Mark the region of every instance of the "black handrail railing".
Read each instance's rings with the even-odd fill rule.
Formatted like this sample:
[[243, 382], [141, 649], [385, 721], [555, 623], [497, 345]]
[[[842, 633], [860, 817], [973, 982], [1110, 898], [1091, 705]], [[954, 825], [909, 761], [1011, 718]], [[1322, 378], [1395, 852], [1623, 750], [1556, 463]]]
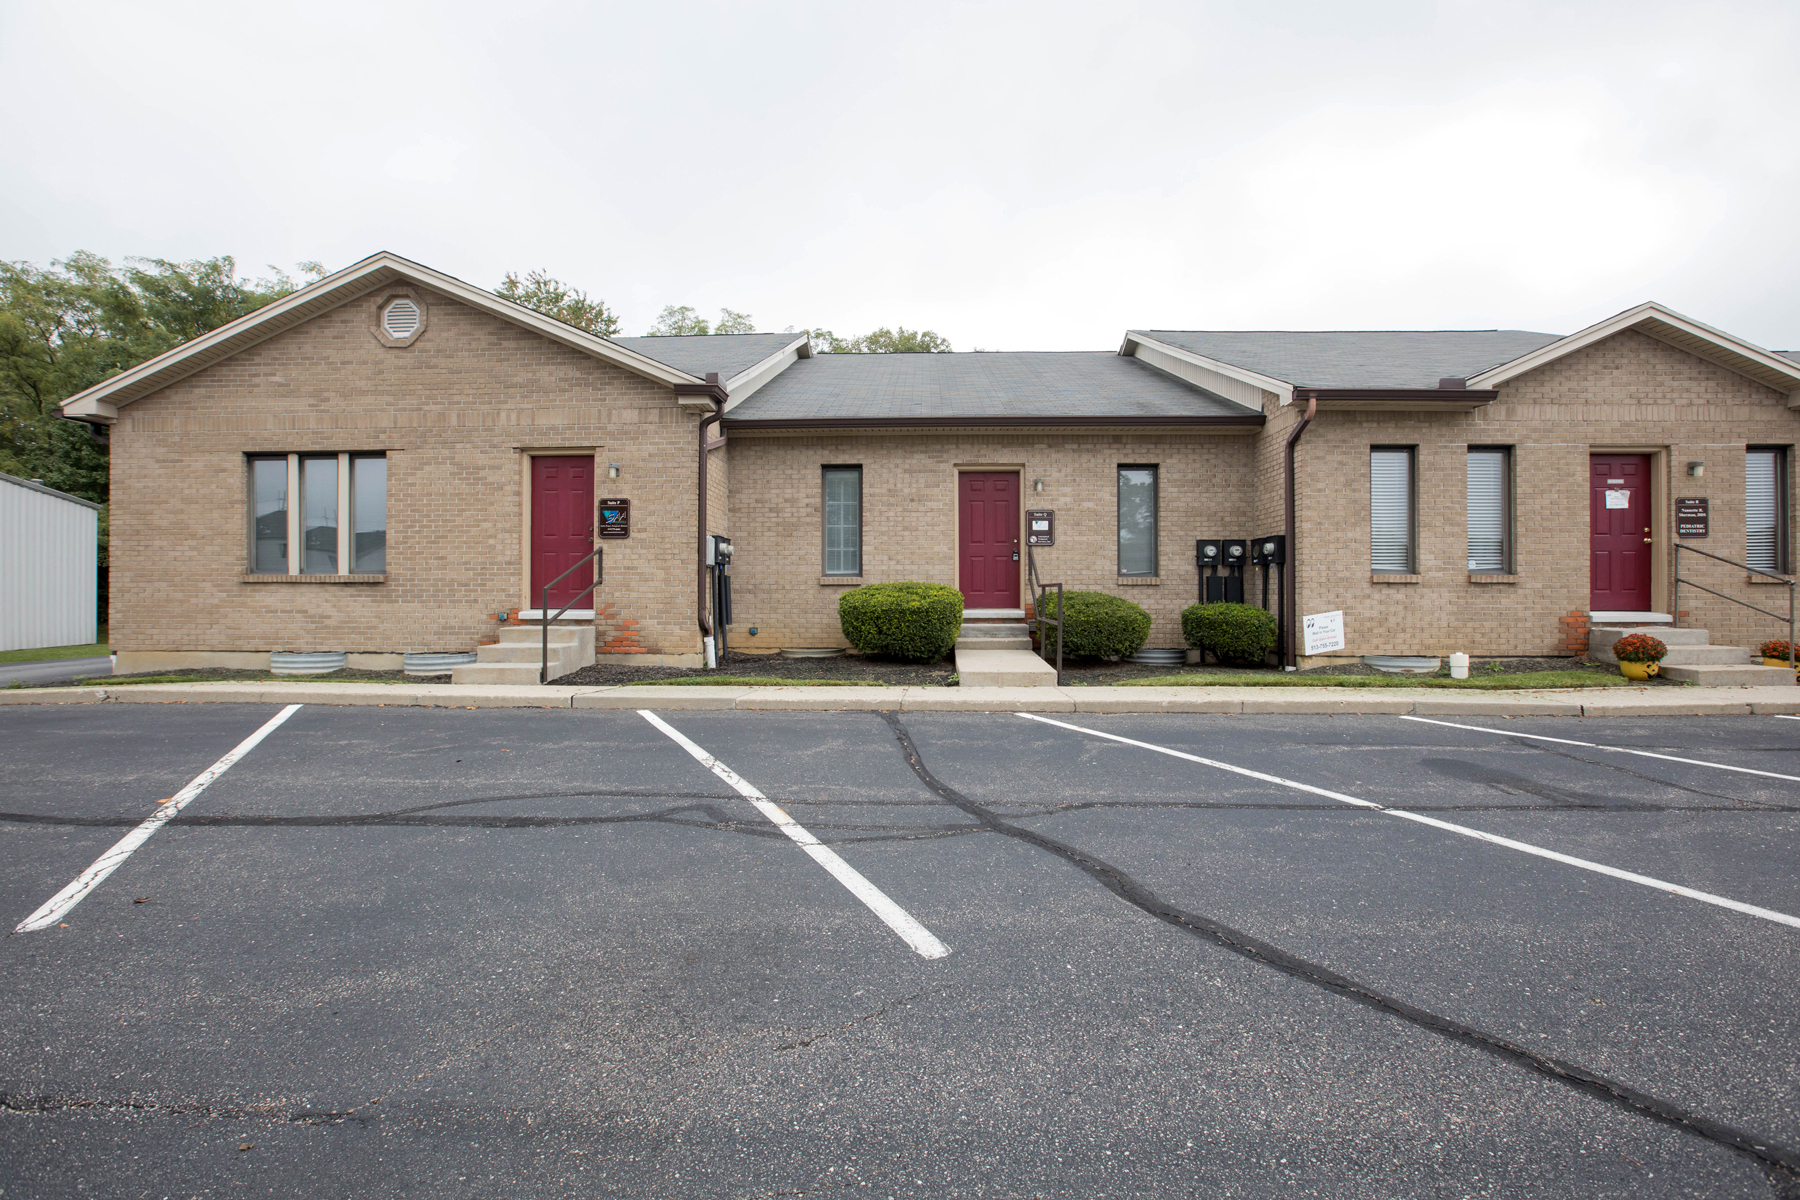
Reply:
[[1777, 573], [1763, 570], [1677, 542], [1675, 560], [1673, 616], [1678, 628], [1681, 616], [1679, 589], [1684, 582], [1703, 591], [1778, 620], [1783, 619], [1781, 614], [1759, 607], [1681, 576], [1680, 555], [1683, 550], [1784, 583], [1788, 590], [1789, 611], [1785, 619], [1789, 625], [1788, 648], [1788, 665], [1791, 670], [1795, 668], [1795, 630], [1796, 624], [1795, 581]]
[[[575, 601], [589, 595], [601, 584], [603, 576], [603, 547], [597, 546], [593, 551], [543, 587], [541, 593], [540, 616], [542, 620], [542, 656], [540, 670], [540, 685], [547, 684], [548, 656], [548, 634], [552, 623], [574, 606]], [[548, 598], [550, 589], [591, 560], [595, 563], [594, 582], [578, 593], [553, 616], [548, 611]]]
[[[1032, 623], [1038, 636], [1040, 652], [1047, 660], [1048, 641], [1045, 629], [1046, 625], [1053, 625], [1057, 628], [1056, 677], [1057, 686], [1061, 686], [1063, 669], [1063, 622], [1064, 616], [1062, 604], [1063, 583], [1041, 584], [1036, 566], [1034, 548], [1027, 545], [1028, 584], [1033, 600], [1033, 612]], [[1056, 618], [1050, 621], [1044, 617], [1043, 597], [1053, 589], [1056, 593]]]

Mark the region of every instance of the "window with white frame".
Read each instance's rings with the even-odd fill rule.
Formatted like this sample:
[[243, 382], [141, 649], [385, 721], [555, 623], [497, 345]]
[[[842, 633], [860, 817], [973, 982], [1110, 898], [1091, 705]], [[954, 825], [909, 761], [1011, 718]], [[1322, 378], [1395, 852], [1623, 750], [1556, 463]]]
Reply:
[[250, 522], [249, 570], [257, 574], [330, 575], [385, 573], [386, 519], [386, 455], [349, 453], [321, 454], [308, 453], [249, 457]]
[[1415, 574], [1417, 565], [1414, 490], [1414, 450], [1410, 447], [1372, 447], [1370, 453], [1371, 543], [1371, 572], [1377, 574]]
[[1470, 446], [1467, 453], [1467, 491], [1468, 571], [1477, 574], [1510, 574], [1512, 569], [1511, 454], [1510, 448]]
[[1766, 572], [1785, 573], [1789, 570], [1787, 547], [1787, 450], [1781, 447], [1750, 447], [1746, 456], [1746, 561], [1749, 566]]
[[823, 470], [824, 555], [823, 574], [839, 576], [860, 576], [862, 572], [862, 468], [858, 466], [825, 466]]

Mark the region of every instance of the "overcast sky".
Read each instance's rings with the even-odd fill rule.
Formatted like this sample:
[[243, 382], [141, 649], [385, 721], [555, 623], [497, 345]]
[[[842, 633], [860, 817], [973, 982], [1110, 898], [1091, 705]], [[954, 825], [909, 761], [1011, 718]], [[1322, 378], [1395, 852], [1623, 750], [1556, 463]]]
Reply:
[[250, 275], [313, 258], [335, 269], [385, 248], [490, 289], [509, 271], [541, 267], [607, 301], [635, 335], [668, 303], [748, 311], [760, 329], [825, 326], [845, 335], [896, 323], [939, 330], [959, 349], [1112, 349], [1126, 328], [1520, 328], [1565, 333], [1649, 298], [1771, 348], [1800, 348], [1800, 5], [1779, 3], [1227, 3], [549, 4], [81, 4], [0, 2], [0, 78], [6, 78], [9, 137], [0, 183], [0, 256], [43, 263], [74, 251], [184, 259], [232, 253]]

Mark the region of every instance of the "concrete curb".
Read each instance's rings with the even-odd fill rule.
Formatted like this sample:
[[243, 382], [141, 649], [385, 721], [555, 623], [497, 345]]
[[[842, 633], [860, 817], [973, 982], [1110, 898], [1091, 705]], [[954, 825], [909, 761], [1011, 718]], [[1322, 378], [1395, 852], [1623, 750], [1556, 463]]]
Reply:
[[1469, 694], [1430, 689], [1277, 688], [893, 687], [610, 686], [587, 688], [554, 686], [256, 682], [0, 689], [0, 704], [201, 703], [423, 706], [453, 708], [644, 709], [667, 711], [842, 711], [1289, 714], [1359, 714], [1514, 717], [1529, 716], [1629, 717], [1800, 714], [1800, 688], [1778, 686], [1665, 689], [1616, 689], [1598, 694], [1572, 690]]

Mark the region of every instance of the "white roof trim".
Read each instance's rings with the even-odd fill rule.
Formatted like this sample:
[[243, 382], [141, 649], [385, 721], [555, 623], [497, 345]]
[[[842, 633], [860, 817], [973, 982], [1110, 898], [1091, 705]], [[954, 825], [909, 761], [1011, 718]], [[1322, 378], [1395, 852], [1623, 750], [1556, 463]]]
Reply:
[[1653, 302], [1646, 302], [1538, 349], [1469, 378], [1466, 385], [1472, 389], [1490, 389], [1615, 334], [1632, 328], [1708, 359], [1766, 385], [1788, 392], [1791, 398], [1800, 396], [1800, 364]]
[[642, 354], [437, 271], [384, 251], [306, 286], [266, 306], [129, 369], [68, 399], [63, 406], [65, 416], [107, 422], [117, 418], [117, 409], [193, 373], [364, 294], [401, 281], [417, 284], [655, 381], [671, 384], [703, 381]]
[[728, 398], [723, 411], [729, 411], [801, 358], [811, 358], [810, 335], [802, 334], [778, 351], [734, 376], [725, 383]]
[[1149, 345], [1174, 358], [1207, 369], [1276, 394], [1283, 406], [1293, 402], [1294, 386], [1290, 383], [1232, 364], [1195, 353], [1140, 333], [1127, 332], [1119, 353], [1123, 356], [1133, 356], [1133, 344]]

